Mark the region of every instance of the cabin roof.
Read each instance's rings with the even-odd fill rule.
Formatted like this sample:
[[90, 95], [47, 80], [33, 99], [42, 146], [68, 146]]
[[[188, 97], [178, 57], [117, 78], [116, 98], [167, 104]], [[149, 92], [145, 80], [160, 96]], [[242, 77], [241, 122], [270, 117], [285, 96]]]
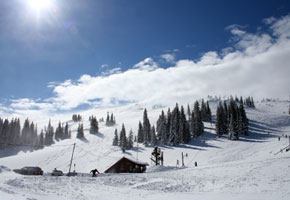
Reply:
[[114, 166], [119, 162], [124, 159], [128, 160], [138, 165], [149, 166], [149, 164], [148, 163], [135, 160], [134, 159], [123, 156], [123, 157], [118, 160], [115, 162], [104, 171], [105, 172], [110, 169]]

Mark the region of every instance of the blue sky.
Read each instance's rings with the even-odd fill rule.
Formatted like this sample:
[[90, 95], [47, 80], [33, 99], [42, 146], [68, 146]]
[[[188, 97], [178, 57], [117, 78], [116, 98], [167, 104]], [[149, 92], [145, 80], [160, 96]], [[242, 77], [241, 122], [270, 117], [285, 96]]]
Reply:
[[[176, 67], [178, 62], [184, 60], [197, 62], [208, 52], [215, 52], [219, 55], [227, 50], [232, 51], [240, 48], [245, 49], [239, 42], [246, 38], [233, 31], [244, 31], [258, 36], [269, 33], [270, 23], [265, 23], [265, 19], [280, 19], [290, 14], [290, 2], [286, 0], [267, 0], [263, 1], [253, 0], [194, 0], [148, 0], [144, 1], [128, 0], [51, 0], [51, 5], [37, 11], [30, 6], [27, 0], [0, 1], [0, 92], [0, 99], [3, 104], [9, 104], [11, 100], [25, 99], [34, 103], [53, 102], [57, 98], [61, 96], [57, 86], [72, 85], [80, 86], [75, 81], [82, 79], [125, 72], [130, 69], [148, 63], [153, 68], [148, 71], [158, 68]], [[84, 101], [90, 101], [99, 97], [84, 98]], [[271, 38], [277, 38], [272, 28]], [[129, 101], [133, 99], [124, 97], [120, 100]], [[77, 107], [81, 103], [76, 103]]]

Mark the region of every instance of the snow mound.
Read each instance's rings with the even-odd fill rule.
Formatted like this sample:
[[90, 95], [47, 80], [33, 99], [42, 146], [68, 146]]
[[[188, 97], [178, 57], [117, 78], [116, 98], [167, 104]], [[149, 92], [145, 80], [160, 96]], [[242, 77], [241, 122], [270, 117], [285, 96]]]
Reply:
[[6, 172], [9, 171], [7, 172], [11, 171], [8, 167], [1, 165], [0, 168], [0, 173], [5, 172]]
[[179, 169], [180, 168], [169, 166], [162, 166], [158, 165], [160, 166], [153, 166], [147, 169], [146, 172], [148, 173], [155, 172], [159, 172], [173, 170]]

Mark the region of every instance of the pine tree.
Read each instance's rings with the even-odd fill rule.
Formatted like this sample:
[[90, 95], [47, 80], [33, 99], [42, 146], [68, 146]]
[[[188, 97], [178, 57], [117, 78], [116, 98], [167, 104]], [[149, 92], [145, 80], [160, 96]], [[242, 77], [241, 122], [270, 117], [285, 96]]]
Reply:
[[7, 145], [6, 144], [8, 141], [9, 127], [9, 123], [8, 119], [5, 119], [3, 123], [2, 129], [1, 132], [1, 142], [3, 143], [2, 146], [3, 149], [6, 148]]
[[109, 112], [108, 111], [106, 119], [106, 126], [112, 126], [116, 124], [116, 123], [115, 117], [112, 112], [110, 116]]
[[63, 139], [64, 135], [64, 131], [62, 126], [60, 121], [58, 125], [58, 126], [55, 131], [55, 139], [58, 140], [59, 140]]
[[240, 96], [239, 104], [243, 104], [244, 102], [242, 96]]
[[20, 142], [20, 136], [21, 132], [20, 121], [19, 119], [14, 119], [13, 121], [13, 118], [10, 124], [11, 128], [10, 127], [11, 133], [9, 134], [11, 134], [9, 143], [15, 144], [19, 144]]
[[189, 104], [188, 103], [187, 109], [188, 121], [190, 121], [191, 116], [191, 112]]
[[222, 102], [220, 102], [217, 108], [216, 113], [216, 133], [218, 137], [221, 137], [224, 133], [224, 112], [223, 107], [221, 103]]
[[84, 124], [80, 123], [77, 130], [77, 138], [84, 138], [84, 134], [83, 125]]
[[[30, 123], [28, 119], [26, 119], [24, 123], [21, 135], [21, 138], [22, 144], [28, 145], [31, 144], [30, 141]], [[6, 125], [8, 130], [8, 120], [5, 120], [3, 126], [2, 132], [4, 133], [6, 132], [5, 130], [4, 132]]]
[[113, 146], [118, 146], [119, 142], [118, 133], [117, 129], [115, 129], [115, 131], [114, 135], [115, 133], [113, 141]]
[[36, 147], [33, 147], [34, 149], [39, 147], [36, 146], [38, 146], [38, 142], [37, 131], [37, 125], [34, 125], [33, 121], [30, 126], [31, 135], [31, 139], [30, 143], [34, 146]]
[[97, 117], [92, 116], [91, 118], [90, 125], [90, 134], [94, 134], [99, 132], [98, 122], [96, 118]]
[[167, 134], [166, 115], [165, 117], [164, 112], [162, 109], [161, 115], [160, 115], [158, 120], [157, 121], [157, 126], [156, 124], [157, 132], [157, 137], [161, 144], [166, 144], [167, 142]]
[[64, 139], [70, 138], [70, 133], [68, 123], [66, 123], [64, 130]]
[[15, 132], [14, 127], [15, 127], [14, 120], [13, 118], [9, 124], [9, 127], [8, 132], [9, 130], [7, 137], [8, 135], [7, 140], [7, 141], [9, 144], [13, 144], [14, 143], [14, 139], [15, 135], [14, 136]]
[[209, 107], [209, 103], [207, 100], [206, 105], [206, 114], [207, 118], [206, 116], [208, 122], [209, 120], [209, 123], [212, 119], [211, 114], [212, 116], [210, 106]]
[[239, 126], [240, 126], [241, 135], [248, 136], [248, 119], [246, 115], [245, 108], [244, 110], [243, 104], [240, 104], [239, 109], [240, 119], [239, 124], [240, 122]]
[[180, 127], [179, 125], [180, 117], [180, 113], [179, 108], [177, 102], [176, 105], [172, 112], [171, 120], [170, 125], [170, 130], [169, 143], [170, 143], [174, 146], [178, 145], [180, 142], [180, 138], [179, 131]]
[[108, 112], [107, 114], [106, 121], [106, 125], [109, 126], [110, 126], [110, 117]]
[[39, 144], [40, 146], [44, 146], [44, 133], [42, 129], [41, 132], [39, 136]]
[[151, 132], [150, 128], [151, 128], [150, 122], [148, 118], [147, 111], [147, 109], [145, 109], [143, 115], [143, 129], [144, 145], [147, 146], [150, 142], [151, 144], [151, 136], [150, 132]]
[[180, 117], [179, 125], [180, 139], [180, 143], [187, 143], [189, 142], [191, 138], [190, 135], [188, 121], [187, 123], [186, 117], [185, 115], [183, 106], [181, 106]]
[[124, 124], [122, 124], [122, 128], [120, 134], [120, 146], [123, 152], [125, 152], [125, 151], [127, 147], [127, 141], [126, 132]]
[[154, 147], [157, 143], [156, 131], [154, 126], [152, 126], [151, 130], [151, 134], [152, 142], [151, 142]]
[[202, 99], [201, 106], [201, 111], [200, 109], [201, 113], [201, 117], [202, 121], [208, 121], [207, 115], [207, 111], [206, 104], [204, 101], [204, 99]]
[[132, 149], [133, 147], [133, 133], [132, 128], [129, 133], [129, 135], [127, 141], [128, 141], [127, 144], [127, 149]]
[[237, 106], [235, 102], [236, 101], [230, 100], [229, 109], [230, 116], [229, 133], [229, 139], [234, 140], [238, 140], [239, 138], [239, 130], [238, 113], [239, 111]]
[[49, 119], [49, 123], [47, 128], [45, 128], [45, 136], [44, 141], [45, 145], [49, 145], [53, 144], [53, 140], [54, 132], [53, 128], [51, 124], [51, 122]]
[[230, 118], [229, 128], [229, 132], [228, 135], [229, 133], [228, 137], [230, 140], [234, 140], [234, 135], [236, 135], [235, 130], [234, 132], [235, 127], [234, 129], [234, 123], [232, 115]]
[[138, 139], [137, 137], [138, 143], [143, 143], [144, 141], [143, 127], [141, 121], [139, 121], [138, 132], [138, 137], [137, 135]]
[[204, 126], [202, 121], [201, 112], [199, 108], [199, 104], [197, 100], [194, 105], [194, 107], [192, 117], [192, 123], [191, 121], [192, 127], [192, 132], [194, 133], [192, 133], [194, 137], [199, 136], [203, 133]]
[[114, 124], [114, 116], [112, 112], [110, 119], [110, 122], [113, 126]]
[[170, 143], [170, 136], [171, 122], [172, 114], [170, 110], [170, 108], [168, 108], [166, 122], [167, 129], [166, 127], [166, 133], [167, 143]]
[[255, 108], [255, 106], [254, 101], [252, 96], [251, 98], [251, 107]]

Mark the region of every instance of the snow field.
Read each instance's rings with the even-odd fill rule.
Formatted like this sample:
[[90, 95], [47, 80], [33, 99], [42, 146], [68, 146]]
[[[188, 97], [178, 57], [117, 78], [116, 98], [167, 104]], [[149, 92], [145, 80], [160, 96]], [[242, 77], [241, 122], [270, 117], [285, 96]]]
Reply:
[[[124, 155], [136, 159], [137, 155], [136, 148], [123, 154], [119, 148], [111, 146], [115, 128], [119, 130], [124, 121], [127, 133], [128, 134], [131, 127], [136, 134], [139, 119], [141, 121], [144, 106], [136, 105], [125, 106], [112, 110], [117, 119], [117, 127], [107, 127], [100, 123], [100, 135], [92, 135], [88, 134], [89, 123], [87, 119], [94, 111], [88, 111], [80, 114], [86, 117], [84, 123], [86, 140], [80, 140], [75, 138], [78, 123], [71, 123], [72, 139], [62, 141], [38, 151], [23, 153], [13, 156], [0, 158], [0, 199], [85, 199], [169, 199], [263, 199], [289, 199], [290, 193], [289, 187], [290, 181], [290, 152], [285, 152], [273, 155], [289, 144], [289, 139], [281, 136], [286, 134], [290, 135], [290, 116], [282, 113], [287, 111], [289, 102], [283, 101], [256, 103], [256, 109], [247, 108], [247, 115], [250, 120], [250, 137], [243, 137], [238, 141], [229, 141], [226, 137], [216, 138], [214, 132], [214, 125], [206, 123], [205, 134], [188, 144], [175, 147], [168, 146], [160, 147], [164, 152], [164, 167], [155, 167], [151, 165], [150, 158], [152, 147], [145, 147], [139, 144], [138, 153], [138, 160], [147, 162], [152, 166], [143, 174], [101, 174], [98, 178], [93, 178], [88, 175], [74, 177], [26, 176], [16, 174], [9, 169], [19, 168], [25, 166], [39, 166], [46, 172], [51, 172], [55, 167], [67, 173], [72, 151], [72, 144], [76, 143], [74, 158], [76, 172], [88, 173], [91, 169], [96, 168], [101, 172]], [[147, 108], [150, 122], [155, 122], [161, 112], [161, 108], [153, 109]], [[185, 159], [185, 168], [176, 168], [176, 162], [178, 158], [181, 165], [181, 152], [189, 154]], [[100, 117], [96, 113], [97, 118], [106, 116], [106, 110], [100, 110]], [[214, 115], [216, 102], [211, 102], [212, 112]], [[194, 161], [198, 161], [198, 167], [194, 167]], [[58, 124], [58, 119], [53, 121]], [[277, 141], [280, 135], [281, 140]]]

